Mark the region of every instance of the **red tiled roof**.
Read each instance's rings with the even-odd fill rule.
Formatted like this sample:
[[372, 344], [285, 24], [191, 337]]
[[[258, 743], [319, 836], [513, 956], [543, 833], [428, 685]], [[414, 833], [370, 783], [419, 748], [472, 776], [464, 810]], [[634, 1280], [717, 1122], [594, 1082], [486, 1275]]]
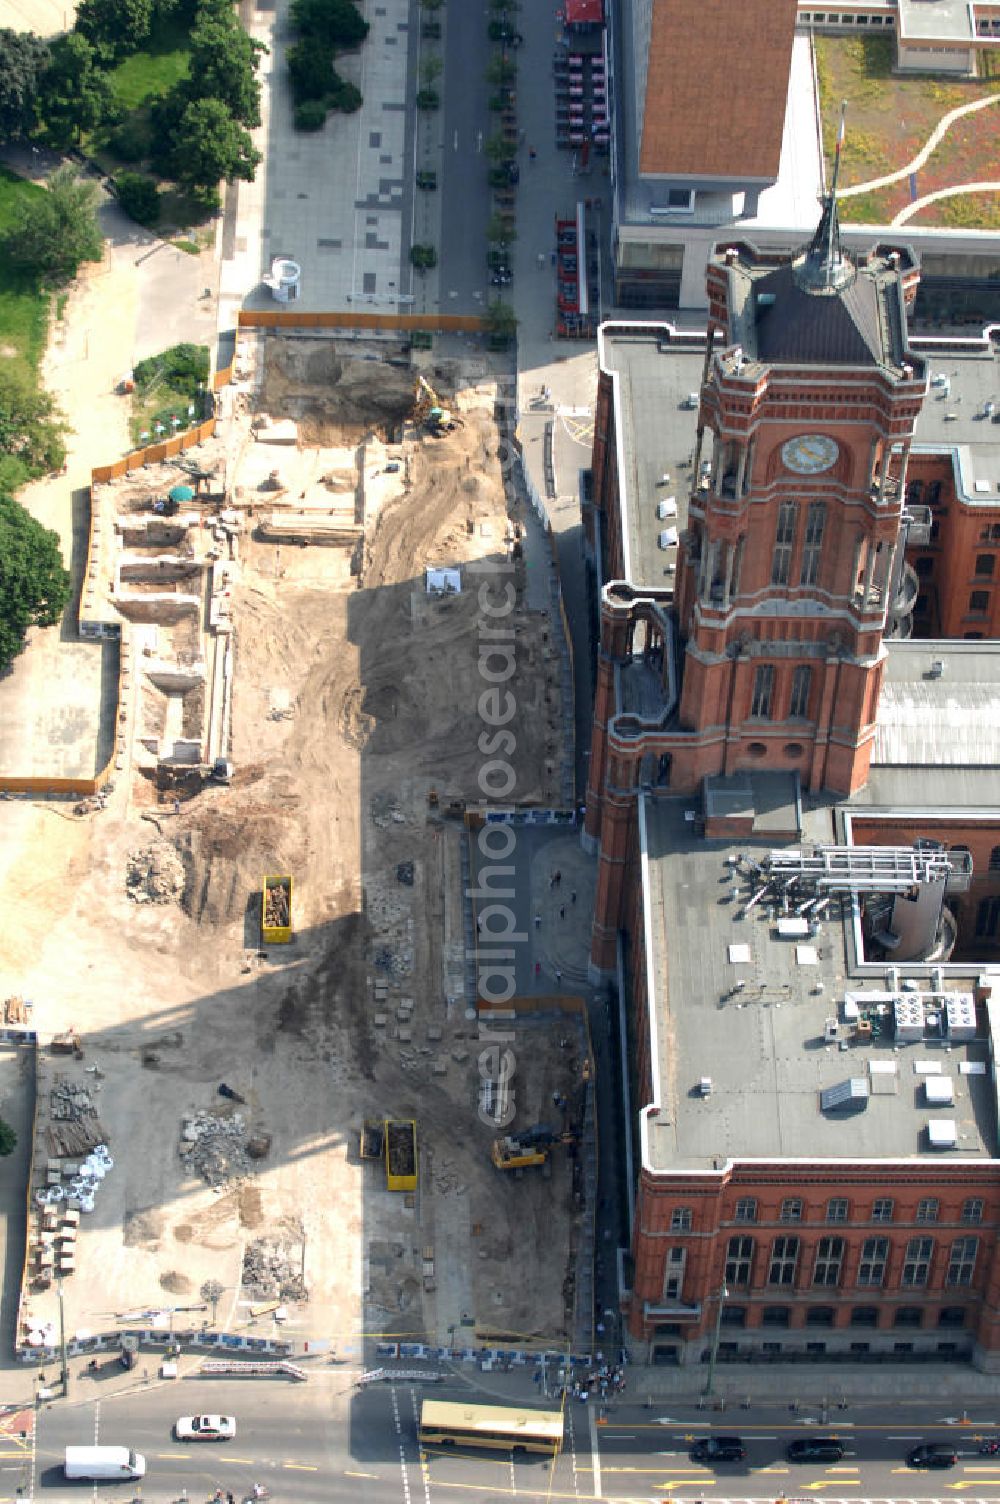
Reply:
[[654, 175], [685, 175], [775, 181], [779, 165], [797, 0], [654, 0], [639, 172]]

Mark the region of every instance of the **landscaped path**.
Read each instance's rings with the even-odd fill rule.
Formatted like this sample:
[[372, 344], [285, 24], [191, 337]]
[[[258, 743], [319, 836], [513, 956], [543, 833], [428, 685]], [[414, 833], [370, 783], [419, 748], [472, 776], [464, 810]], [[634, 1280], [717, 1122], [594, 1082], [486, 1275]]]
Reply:
[[[955, 108], [942, 117], [922, 149], [904, 166], [890, 174], [838, 191], [838, 201], [895, 184], [922, 168], [952, 124], [964, 115], [970, 114], [1000, 102], [1000, 92]], [[903, 213], [908, 214], [917, 210], [921, 203], [931, 202], [934, 198], [957, 192], [981, 191], [996, 188], [997, 184], [978, 184], [943, 190], [911, 205]], [[902, 217], [897, 216], [893, 224], [906, 222]]]
[[981, 181], [955, 185], [932, 192], [911, 202], [891, 220], [891, 226], [899, 226], [906, 223], [923, 209], [937, 201], [951, 197], [977, 193], [995, 192], [1000, 193], [1000, 181]]

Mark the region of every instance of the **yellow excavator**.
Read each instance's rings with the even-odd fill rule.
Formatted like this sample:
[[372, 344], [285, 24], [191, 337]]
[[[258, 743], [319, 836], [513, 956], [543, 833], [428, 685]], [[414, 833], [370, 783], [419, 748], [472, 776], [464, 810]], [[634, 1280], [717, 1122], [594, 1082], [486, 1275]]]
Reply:
[[516, 1134], [495, 1139], [491, 1149], [491, 1156], [494, 1166], [501, 1170], [514, 1170], [544, 1165], [553, 1146], [557, 1144], [571, 1144], [575, 1137], [569, 1132], [557, 1132], [543, 1125], [539, 1125]]
[[431, 434], [440, 437], [461, 425], [461, 420], [456, 418], [451, 411], [443, 406], [437, 393], [422, 375], [417, 375], [414, 395], [415, 399], [414, 420], [423, 423]]

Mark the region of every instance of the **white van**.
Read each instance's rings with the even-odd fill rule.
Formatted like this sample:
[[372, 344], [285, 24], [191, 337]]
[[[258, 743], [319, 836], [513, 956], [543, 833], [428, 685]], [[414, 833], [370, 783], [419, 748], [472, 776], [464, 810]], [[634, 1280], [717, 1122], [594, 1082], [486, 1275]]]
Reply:
[[64, 1471], [67, 1479], [115, 1480], [130, 1480], [144, 1477], [146, 1470], [145, 1457], [132, 1449], [120, 1446], [66, 1446], [65, 1451]]

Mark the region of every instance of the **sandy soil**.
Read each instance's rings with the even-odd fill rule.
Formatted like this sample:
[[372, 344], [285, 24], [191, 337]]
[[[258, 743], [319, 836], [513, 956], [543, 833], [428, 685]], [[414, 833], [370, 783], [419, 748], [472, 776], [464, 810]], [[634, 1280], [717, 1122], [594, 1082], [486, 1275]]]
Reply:
[[[95, 1084], [116, 1167], [103, 1183], [66, 1296], [70, 1330], [107, 1327], [110, 1287], [117, 1312], [195, 1301], [208, 1278], [224, 1285], [220, 1322], [269, 1334], [271, 1317], [253, 1317], [240, 1269], [248, 1242], [276, 1235], [304, 1268], [308, 1300], [291, 1302], [285, 1333], [349, 1343], [367, 1309], [370, 1330], [447, 1332], [468, 1315], [490, 1330], [559, 1335], [572, 1199], [570, 1156], [554, 1154], [551, 1178], [500, 1183], [488, 1159], [490, 1136], [476, 1121], [475, 1029], [454, 989], [462, 973], [460, 826], [441, 818], [449, 800], [478, 800], [476, 599], [471, 591], [437, 601], [425, 595], [423, 569], [501, 553], [508, 526], [487, 371], [452, 372], [463, 425], [444, 439], [398, 430], [407, 390], [391, 366], [368, 364], [380, 441], [395, 436], [401, 479], [392, 489], [365, 473], [365, 537], [361, 548], [300, 548], [240, 539], [241, 582], [232, 601], [236, 659], [231, 784], [173, 793], [135, 776], [103, 812], [75, 820], [67, 811], [0, 805], [7, 943], [0, 965], [0, 987], [32, 998], [44, 1033], [72, 1026], [80, 1033], [84, 1060], [53, 1065]], [[553, 802], [555, 666], [546, 646], [547, 618], [519, 609], [517, 763], [521, 796]], [[191, 1112], [232, 1113], [217, 1087], [223, 1082], [243, 1096], [247, 1132], [270, 1140], [268, 1155], [228, 1182], [208, 1187], [179, 1154], [182, 1119]], [[359, 1130], [366, 1115], [417, 1119], [422, 1179], [415, 1200], [386, 1192], [381, 1166], [358, 1162]], [[580, 1071], [580, 1042], [539, 1026], [521, 1101], [542, 1120], [553, 1082], [571, 1091]], [[185, 874], [179, 901], [137, 906], [125, 894], [127, 856], [160, 841], [181, 854]], [[307, 415], [315, 443], [362, 443], [363, 373], [350, 369], [349, 399], [339, 408], [325, 379]], [[295, 880], [293, 944], [260, 952], [260, 883], [265, 872], [290, 872]], [[269, 340], [285, 390], [265, 389], [271, 415], [304, 417], [304, 397], [288, 381], [303, 356]], [[566, 1257], [537, 1262], [537, 1249], [564, 1241]], [[52, 1292], [36, 1292], [34, 1313], [52, 1316]]]

